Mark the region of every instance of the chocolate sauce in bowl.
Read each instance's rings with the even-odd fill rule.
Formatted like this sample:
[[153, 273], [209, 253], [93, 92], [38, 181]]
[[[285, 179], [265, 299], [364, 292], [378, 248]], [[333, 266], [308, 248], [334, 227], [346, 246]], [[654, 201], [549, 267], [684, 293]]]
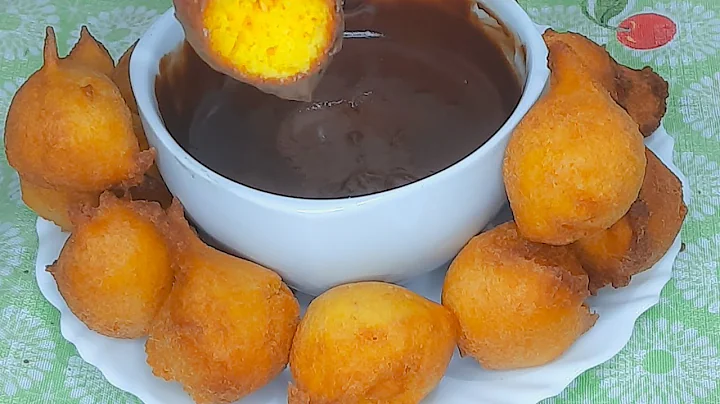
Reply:
[[517, 77], [499, 47], [478, 28], [476, 18], [471, 16], [470, 3], [464, 0], [360, 0], [346, 2], [346, 32], [359, 33], [368, 32], [374, 35], [346, 35], [342, 49], [332, 60], [310, 103], [283, 100], [221, 75], [205, 65], [187, 44], [162, 60], [156, 84], [156, 93], [161, 114], [170, 133], [187, 152], [210, 169], [236, 182], [270, 193], [303, 198], [337, 198], [366, 195], [405, 185], [436, 173], [458, 162], [484, 144], [502, 125], [517, 105], [521, 92]]

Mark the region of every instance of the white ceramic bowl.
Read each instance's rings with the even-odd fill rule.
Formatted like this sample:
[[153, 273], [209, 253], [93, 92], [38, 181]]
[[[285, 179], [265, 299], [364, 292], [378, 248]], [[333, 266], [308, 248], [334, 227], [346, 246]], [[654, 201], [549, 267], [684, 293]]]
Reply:
[[290, 286], [303, 292], [316, 295], [338, 284], [362, 280], [402, 281], [438, 268], [452, 259], [470, 238], [476, 234], [498, 213], [506, 199], [501, 172], [501, 163], [511, 131], [541, 94], [548, 76], [546, 47], [535, 25], [516, 2], [505, 0], [479, 0], [481, 7], [489, 13], [476, 10], [476, 15], [491, 26], [499, 20], [506, 29], [490, 29], [496, 36], [511, 34], [512, 41], [504, 50], [515, 66], [524, 88], [519, 104], [508, 120], [488, 142], [460, 162], [432, 176], [399, 188], [363, 197], [326, 200], [291, 198], [259, 191], [231, 181], [205, 167], [182, 149], [166, 130], [159, 112], [154, 90], [154, 83], [160, 59], [175, 49], [184, 39], [183, 32], [171, 9], [159, 18], [140, 40], [134, 51], [130, 66], [131, 81], [149, 143], [157, 149], [159, 168], [171, 192], [181, 201], [190, 217], [205, 232], [229, 250], [277, 271]]

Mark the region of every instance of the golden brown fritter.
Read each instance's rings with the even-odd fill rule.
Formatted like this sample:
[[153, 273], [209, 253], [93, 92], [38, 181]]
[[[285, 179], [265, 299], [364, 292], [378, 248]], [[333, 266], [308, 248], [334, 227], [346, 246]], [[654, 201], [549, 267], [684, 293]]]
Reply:
[[674, 241], [682, 226], [687, 210], [683, 201], [682, 184], [678, 179], [648, 148], [646, 152], [648, 162], [644, 182], [638, 198], [624, 217], [610, 228], [574, 243], [573, 247], [590, 279], [590, 290], [594, 293], [599, 289], [607, 285], [612, 285], [617, 288], [627, 286], [633, 276], [650, 268], [666, 253]]
[[175, 201], [168, 211], [171, 223], [168, 230], [172, 235], [177, 277], [171, 293], [153, 325], [146, 346], [147, 360], [155, 375], [167, 380], [180, 382], [196, 403], [230, 403], [264, 386], [284, 369], [287, 363], [293, 336], [299, 320], [299, 305], [292, 293], [277, 274], [256, 264], [224, 253], [204, 244], [191, 229], [185, 219], [179, 203]]
[[40, 217], [53, 222], [60, 227], [64, 231], [71, 231], [73, 227], [70, 217], [70, 210], [82, 205], [93, 207], [98, 205], [100, 193], [87, 193], [68, 191], [60, 191], [55, 189], [42, 187], [35, 184], [20, 177], [20, 186], [23, 202]]
[[61, 60], [61, 65], [70, 65], [76, 67], [80, 67], [95, 71], [104, 75], [110, 77], [114, 69], [114, 62], [111, 56], [105, 46], [94, 38], [90, 33], [87, 26], [82, 26], [78, 41], [70, 52], [67, 57]]
[[542, 365], [554, 360], [566, 351], [577, 339], [594, 325], [598, 316], [590, 312], [584, 301], [589, 296], [588, 278], [577, 259], [569, 248], [534, 243], [521, 239], [513, 222], [509, 222], [473, 238], [452, 262], [443, 286], [442, 302], [459, 320], [461, 331], [459, 346], [461, 353], [475, 358], [486, 369], [515, 369]]
[[312, 93], [333, 55], [340, 50], [344, 29], [344, 19], [341, 0], [307, 0], [294, 2], [241, 0], [173, 0], [177, 18], [183, 26], [186, 38], [200, 57], [213, 69], [282, 98], [309, 101]]
[[668, 95], [668, 83], [648, 66], [640, 70], [635, 70], [617, 63], [602, 46], [579, 34], [570, 32], [564, 33], [558, 33], [552, 30], [548, 30], [543, 34], [546, 44], [563, 43], [571, 47], [582, 61], [588, 68], [589, 74], [603, 86], [620, 106], [624, 108], [638, 125], [641, 132], [646, 137], [651, 135], [659, 127], [661, 120], [665, 114]]
[[132, 89], [129, 70], [130, 60], [135, 47], [137, 44], [137, 40], [131, 47], [127, 49], [125, 53], [122, 55], [112, 73], [111, 78], [118, 88], [130, 110], [133, 114], [137, 115], [139, 112], [135, 97]]
[[169, 248], [162, 230], [166, 220], [164, 212], [158, 204], [117, 199], [112, 193], [107, 192], [100, 196], [100, 207], [80, 210], [71, 214], [74, 230], [61, 252], [59, 258], [48, 270], [54, 276], [60, 292], [71, 311], [92, 330], [107, 336], [119, 338], [135, 338], [147, 335], [151, 323], [171, 289], [173, 281], [173, 273]]
[[117, 88], [107, 76], [92, 70], [59, 63], [55, 37], [52, 28], [48, 28], [44, 52], [45, 62], [42, 68], [31, 76], [21, 87], [13, 99], [7, 118], [5, 134], [5, 144], [8, 161], [25, 179], [43, 187], [83, 192], [97, 192], [119, 185], [131, 186], [140, 182], [153, 161], [154, 150], [140, 151], [137, 139], [133, 131], [132, 117]]
[[450, 313], [443, 307], [399, 286], [377, 282], [364, 282], [339, 286], [324, 293], [312, 302], [301, 322], [293, 342], [289, 365], [295, 382], [289, 387], [289, 404], [376, 403], [412, 404], [419, 402], [437, 386], [451, 359], [457, 340], [457, 323]]
[[617, 73], [616, 100], [638, 124], [641, 132], [646, 137], [652, 135], [659, 127], [662, 119], [666, 113], [667, 99], [669, 95], [669, 87], [666, 81], [649, 67], [645, 67], [639, 71], [618, 64]]
[[570, 47], [561, 42], [551, 42], [549, 46], [550, 86], [548, 92], [539, 99], [514, 130], [506, 151], [503, 169], [504, 179], [511, 207], [519, 230], [522, 236], [532, 241], [556, 245], [568, 244], [610, 227], [626, 213], [637, 197], [643, 179], [646, 162], [642, 136], [633, 120], [592, 77], [590, 70]]

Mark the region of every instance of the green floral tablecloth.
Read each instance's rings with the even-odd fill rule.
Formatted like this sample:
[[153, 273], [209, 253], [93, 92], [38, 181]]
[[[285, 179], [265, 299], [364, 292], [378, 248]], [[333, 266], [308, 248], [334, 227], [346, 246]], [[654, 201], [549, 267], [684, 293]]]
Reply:
[[[549, 403], [720, 403], [720, 0], [520, 0], [536, 23], [550, 25], [559, 30], [575, 30], [605, 45], [623, 63], [636, 67], [652, 65], [671, 83], [671, 96], [665, 127], [676, 142], [675, 161], [691, 182], [692, 202], [683, 232], [684, 247], [675, 265], [673, 279], [665, 289], [660, 304], [638, 320], [633, 337], [624, 350], [608, 362], [585, 373]], [[34, 262], [37, 245], [34, 214], [22, 205], [17, 174], [9, 168], [3, 151], [0, 155], [0, 403], [136, 403], [140, 400], [109, 385], [96, 368], [84, 362], [60, 334], [58, 312], [42, 297], [35, 282]], [[27, 76], [39, 67], [45, 25], [55, 26], [62, 52], [66, 52], [77, 38], [80, 25], [87, 24], [94, 35], [104, 42], [116, 59], [170, 4], [170, 0], [0, 0], [0, 129], [12, 96]]]

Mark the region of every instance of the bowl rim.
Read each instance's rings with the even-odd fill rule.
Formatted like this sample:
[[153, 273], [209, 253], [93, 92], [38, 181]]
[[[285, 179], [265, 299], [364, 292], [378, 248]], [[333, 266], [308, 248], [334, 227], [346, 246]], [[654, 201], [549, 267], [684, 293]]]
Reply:
[[[497, 0], [473, 0], [478, 4], [492, 12], [492, 16], [506, 25], [508, 20], [515, 20], [512, 32], [521, 44], [525, 54], [526, 76], [524, 86], [517, 104], [507, 119], [487, 141], [462, 159], [431, 175], [401, 186], [366, 195], [334, 198], [309, 198], [283, 195], [257, 189], [232, 180], [214, 171], [195, 158], [179, 145], [165, 125], [159, 110], [154, 89], [155, 74], [149, 77], [147, 63], [158, 63], [166, 55], [156, 55], [149, 51], [158, 47], [157, 43], [163, 40], [172, 24], [177, 23], [173, 6], [156, 20], [138, 41], [130, 61], [130, 79], [140, 115], [146, 132], [152, 131], [165, 149], [189, 172], [246, 200], [250, 200], [268, 206], [287, 207], [288, 203], [307, 213], [318, 211], [333, 211], [342, 210], [350, 206], [359, 206], [382, 199], [402, 197], [457, 175], [488, 155], [510, 136], [513, 128], [518, 124], [542, 93], [549, 76], [547, 64], [547, 48], [540, 32], [525, 11], [515, 1]], [[158, 163], [161, 173], [163, 167]]]

